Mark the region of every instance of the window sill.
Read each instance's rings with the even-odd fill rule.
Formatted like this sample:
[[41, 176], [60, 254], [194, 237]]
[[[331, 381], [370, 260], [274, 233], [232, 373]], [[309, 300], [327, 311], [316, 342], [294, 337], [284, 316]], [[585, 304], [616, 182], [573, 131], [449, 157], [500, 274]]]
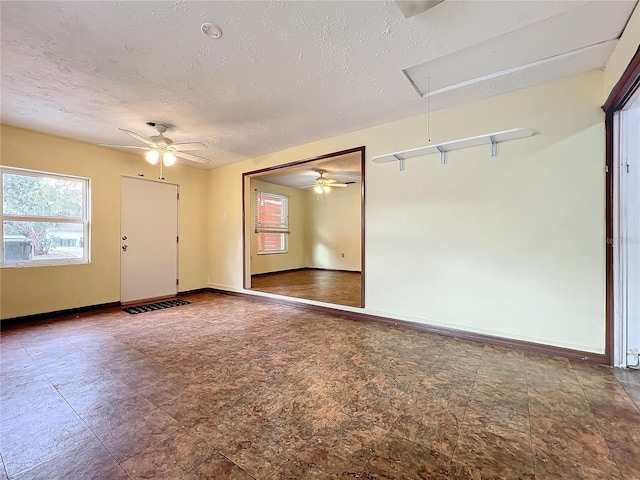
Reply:
[[69, 260], [61, 261], [49, 261], [45, 260], [41, 261], [34, 261], [22, 262], [18, 261], [14, 262], [8, 262], [0, 263], [0, 268], [22, 268], [43, 267], [62, 266], [75, 265], [90, 264], [91, 262], [86, 259], [77, 259], [73, 260]]

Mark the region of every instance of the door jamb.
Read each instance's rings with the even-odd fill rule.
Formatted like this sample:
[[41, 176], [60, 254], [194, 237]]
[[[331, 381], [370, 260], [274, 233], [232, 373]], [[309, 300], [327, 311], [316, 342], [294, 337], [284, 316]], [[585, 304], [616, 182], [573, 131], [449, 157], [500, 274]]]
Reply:
[[615, 145], [614, 141], [615, 113], [621, 110], [640, 86], [640, 45], [625, 70], [602, 107], [605, 113], [605, 222], [606, 239], [605, 250], [605, 357], [607, 365], [613, 365], [613, 356], [616, 340], [614, 335], [616, 308], [616, 302], [614, 284], [614, 244], [615, 240], [614, 219], [615, 196], [618, 192], [614, 184], [615, 168]]

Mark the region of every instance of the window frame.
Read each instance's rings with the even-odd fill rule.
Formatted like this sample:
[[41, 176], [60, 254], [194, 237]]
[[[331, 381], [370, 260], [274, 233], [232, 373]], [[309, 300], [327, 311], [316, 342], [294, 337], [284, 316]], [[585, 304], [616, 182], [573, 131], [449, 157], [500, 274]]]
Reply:
[[[85, 177], [6, 166], [0, 166], [0, 229], [2, 233], [0, 237], [0, 268], [24, 268], [87, 264], [91, 263], [91, 179]], [[83, 217], [69, 217], [38, 215], [20, 215], [4, 213], [4, 173], [9, 174], [41, 178], [70, 179], [82, 182]], [[34, 260], [14, 260], [4, 261], [4, 221], [27, 222], [37, 222], [77, 224], [81, 223], [83, 227], [83, 256], [79, 258], [69, 258]]]
[[[288, 254], [289, 220], [289, 207], [288, 202], [289, 198], [285, 195], [278, 194], [264, 191], [256, 190], [256, 195], [254, 205], [254, 214], [255, 232], [257, 235], [257, 244], [256, 251], [257, 255]], [[281, 203], [281, 218], [284, 220], [277, 226], [274, 224], [261, 228], [259, 219], [260, 199], [262, 195], [266, 196], [277, 197]], [[280, 235], [283, 248], [276, 250], [266, 250], [260, 249], [260, 236], [266, 234], [276, 234]]]

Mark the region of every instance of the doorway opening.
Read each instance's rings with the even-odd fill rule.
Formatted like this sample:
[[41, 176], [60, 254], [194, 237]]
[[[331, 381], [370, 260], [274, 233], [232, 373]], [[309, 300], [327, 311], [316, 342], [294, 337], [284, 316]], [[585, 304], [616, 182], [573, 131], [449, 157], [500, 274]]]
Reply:
[[353, 307], [364, 307], [364, 268], [365, 146], [254, 171], [243, 173], [243, 196], [244, 288], [265, 293]]
[[638, 187], [640, 183], [640, 53], [639, 49], [604, 105], [605, 114], [607, 166], [606, 185], [606, 231], [607, 235], [606, 256], [606, 346], [608, 363], [614, 366], [636, 368], [640, 367], [640, 194]]

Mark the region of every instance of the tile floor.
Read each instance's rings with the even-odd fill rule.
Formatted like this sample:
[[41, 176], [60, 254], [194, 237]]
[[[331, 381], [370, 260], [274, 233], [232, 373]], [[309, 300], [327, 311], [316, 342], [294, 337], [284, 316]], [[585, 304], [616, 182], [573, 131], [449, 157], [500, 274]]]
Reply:
[[616, 371], [608, 368], [340, 318], [296, 308], [214, 294], [188, 296], [193, 304], [134, 316], [115, 310], [2, 329], [0, 349], [0, 453], [2, 460], [0, 478], [21, 479], [305, 479], [640, 479], [640, 372]]

